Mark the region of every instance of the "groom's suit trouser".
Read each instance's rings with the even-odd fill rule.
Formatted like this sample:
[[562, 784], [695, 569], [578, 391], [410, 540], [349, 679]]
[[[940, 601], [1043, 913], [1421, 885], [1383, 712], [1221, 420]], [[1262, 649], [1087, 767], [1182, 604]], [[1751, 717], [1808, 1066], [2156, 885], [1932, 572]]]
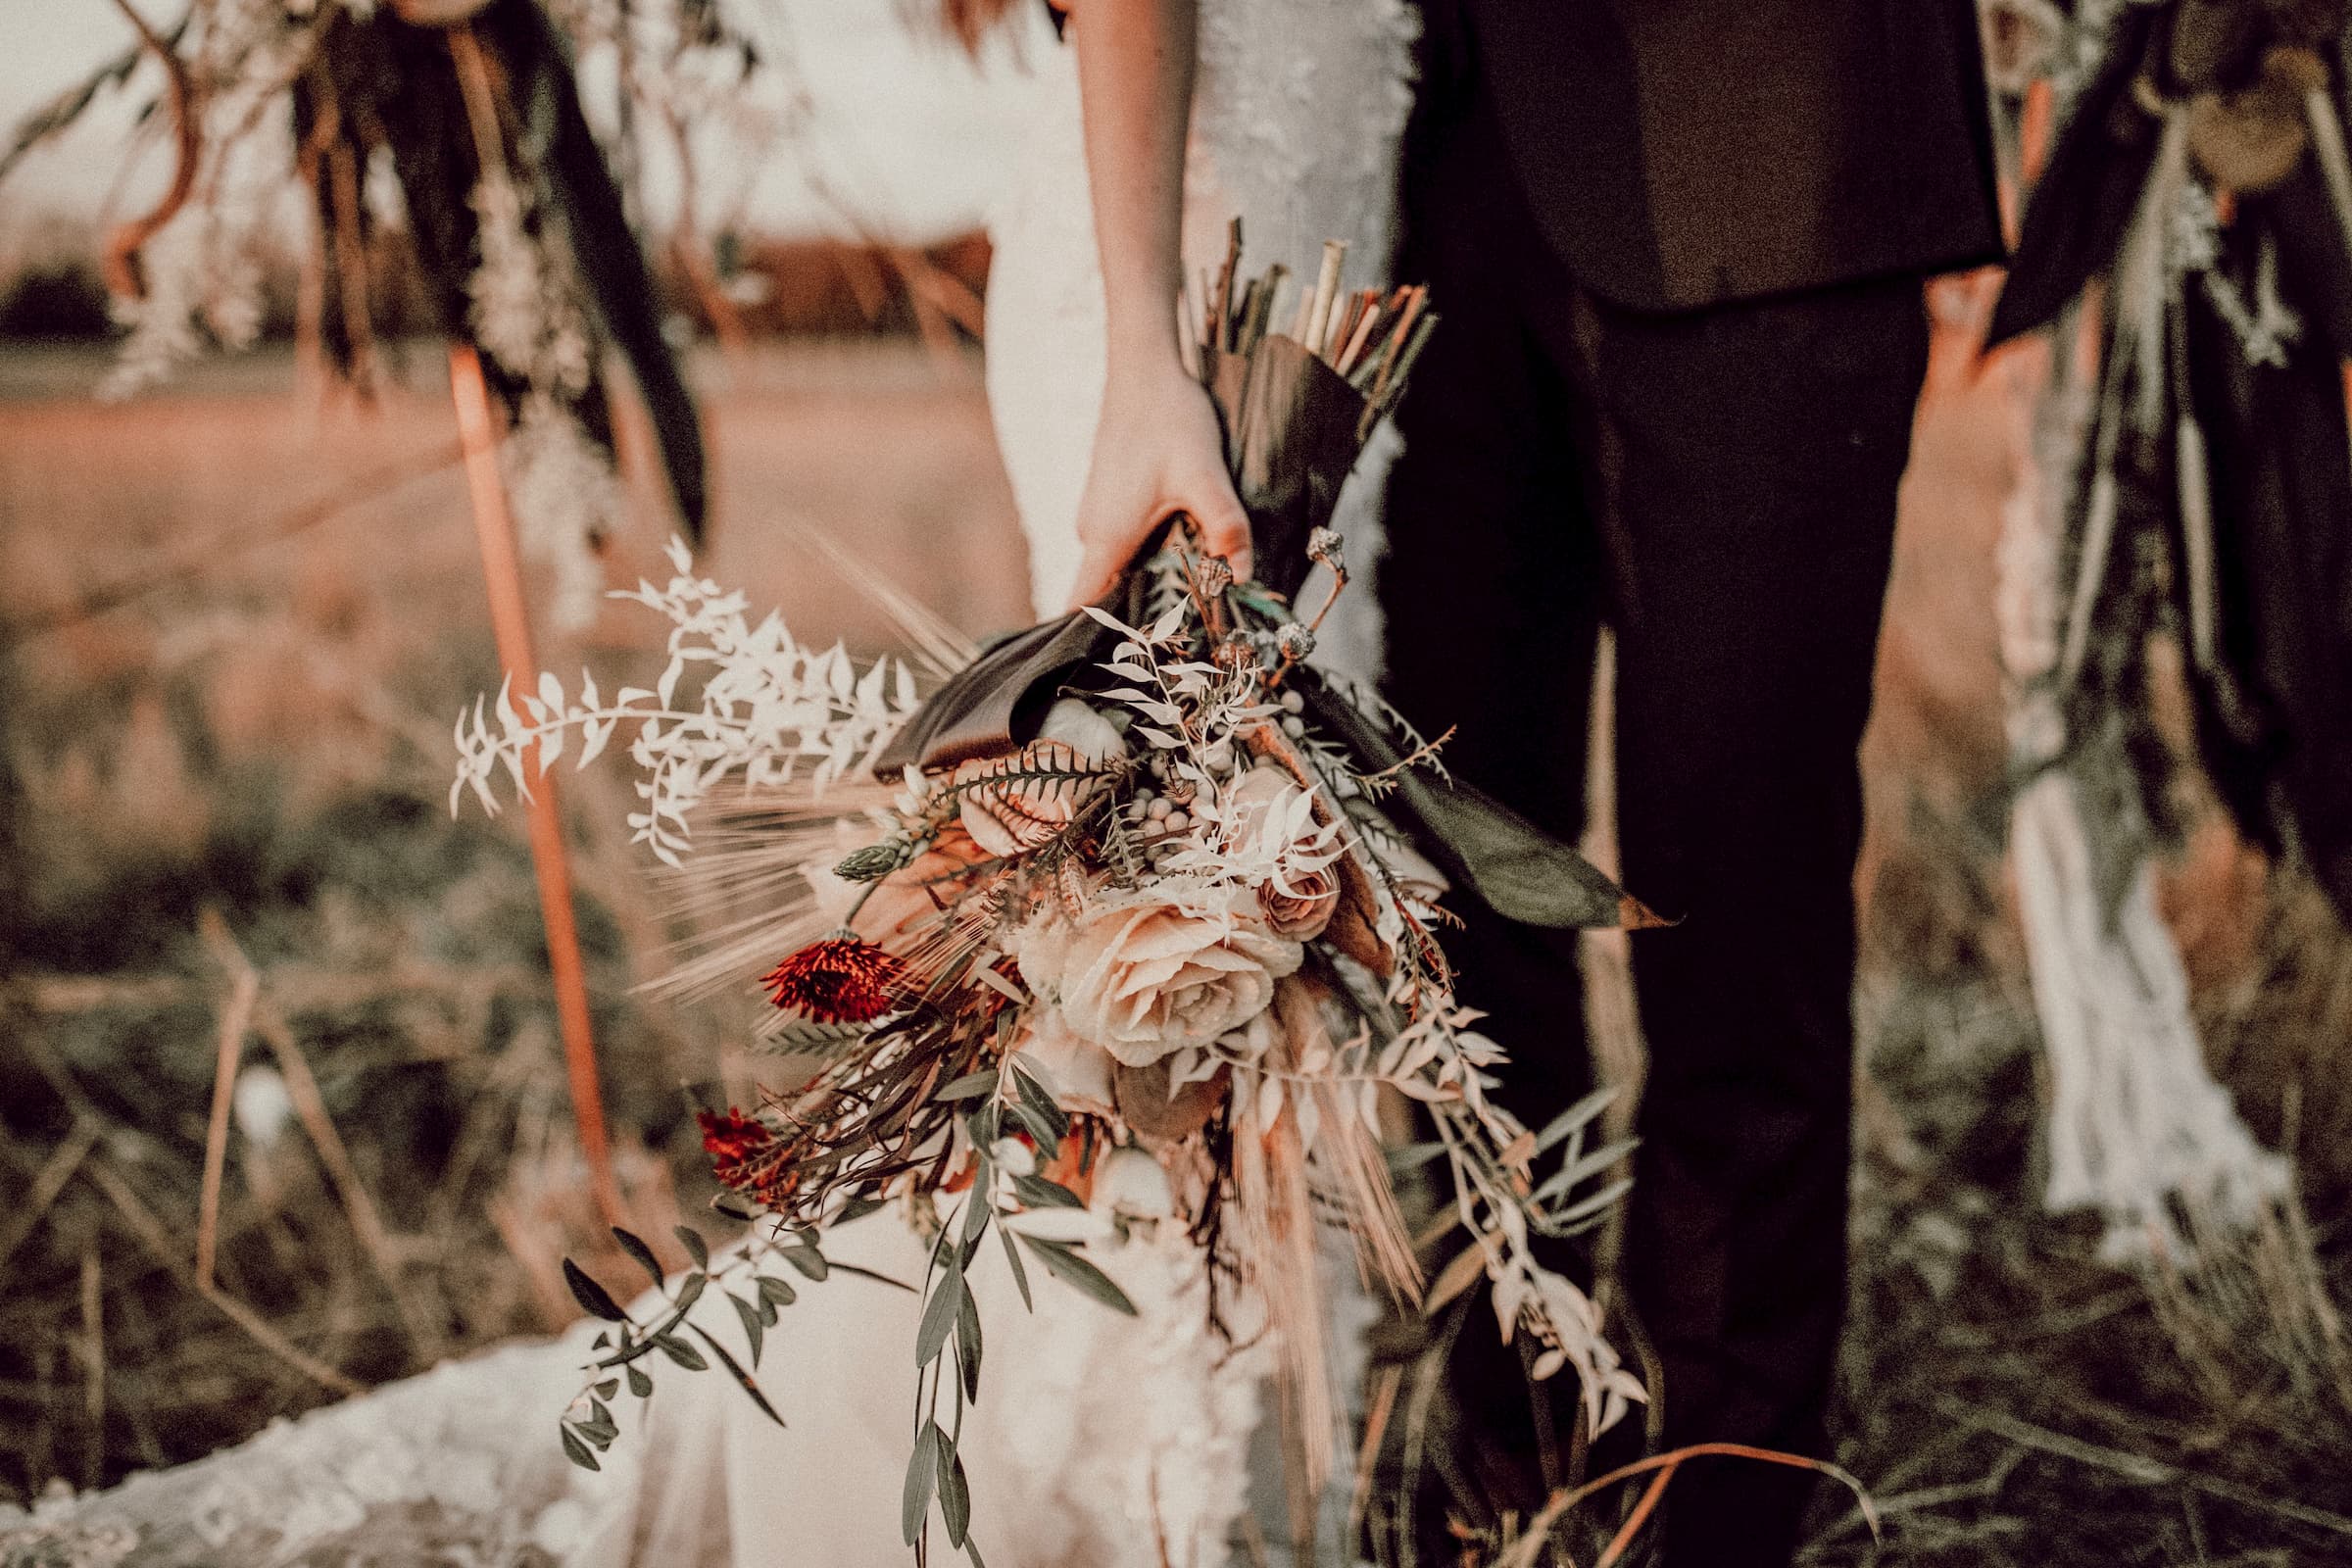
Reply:
[[[1867, 716], [1899, 482], [1925, 366], [1927, 332], [1918, 280], [1900, 277], [1667, 317], [1626, 312], [1582, 292], [1536, 228], [1487, 113], [1471, 94], [1450, 116], [1424, 108], [1405, 158], [1400, 278], [1427, 282], [1442, 317], [1397, 421], [1406, 446], [1390, 478], [1382, 582], [1393, 699], [1422, 725], [1458, 724], [1450, 765], [1573, 842], [1584, 826], [1588, 704], [1598, 626], [1615, 633], [1615, 795], [1623, 876], [1630, 891], [1681, 923], [1631, 938], [1640, 1019], [1649, 1052], [1626, 1257], [1628, 1290], [1663, 1359], [1666, 1443], [1733, 1441], [1819, 1454], [1845, 1296], [1854, 925], [1851, 880], [1863, 821], [1856, 750]], [[1574, 937], [1510, 926], [1472, 906], [1458, 946], [1459, 993], [1512, 1055], [1505, 1101], [1539, 1127], [1589, 1086]], [[1800, 1471], [1719, 1458], [1687, 1465], [1669, 1494], [1665, 1559], [1674, 1568], [1786, 1564], [1811, 1485]]]

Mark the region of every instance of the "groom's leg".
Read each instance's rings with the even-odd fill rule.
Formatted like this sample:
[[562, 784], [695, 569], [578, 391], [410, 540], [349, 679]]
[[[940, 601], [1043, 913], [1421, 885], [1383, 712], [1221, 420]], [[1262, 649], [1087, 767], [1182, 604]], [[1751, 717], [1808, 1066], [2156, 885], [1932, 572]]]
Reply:
[[[1571, 286], [1530, 220], [1492, 127], [1466, 99], [1430, 86], [1418, 108], [1404, 158], [1398, 278], [1426, 284], [1442, 321], [1419, 360], [1397, 421], [1404, 449], [1392, 469], [1384, 506], [1388, 550], [1380, 574], [1387, 652], [1386, 691], [1400, 712], [1429, 734], [1455, 727], [1441, 756], [1447, 766], [1572, 843], [1583, 829], [1589, 689], [1605, 583], [1587, 514], [1577, 432], [1580, 392], [1530, 320], [1525, 295]], [[1512, 1054], [1510, 1103], [1527, 1115], [1569, 1103], [1589, 1084], [1574, 934], [1511, 925], [1458, 895], [1446, 901], [1468, 928], [1445, 937], [1465, 1003], [1491, 1014], [1485, 1028]]]
[[[1613, 512], [1630, 551], [1630, 579], [1618, 618], [1618, 816], [1627, 886], [1681, 924], [1633, 937], [1633, 968], [1649, 1054], [1627, 1256], [1632, 1296], [1662, 1356], [1668, 1444], [1727, 1440], [1818, 1454], [1844, 1300], [1851, 1070], [1852, 874], [1863, 821], [1856, 751], [1866, 717], [1900, 479], [1925, 363], [1926, 328], [1917, 282], [1896, 279], [1669, 318], [1598, 309], [1591, 339], [1592, 384], [1607, 425]], [[1670, 1493], [1667, 1549], [1672, 1568], [1786, 1564], [1811, 1478], [1754, 1462], [1714, 1459], [1686, 1468]]]
[[[1520, 206], [1518, 189], [1488, 125], [1467, 119], [1463, 100], [1434, 81], [1425, 87], [1405, 158], [1399, 279], [1427, 284], [1443, 320], [1419, 362], [1397, 421], [1405, 446], [1391, 474], [1384, 511], [1390, 549], [1380, 573], [1387, 641], [1388, 694], [1402, 713], [1429, 731], [1457, 726], [1443, 755], [1447, 765], [1572, 843], [1583, 827], [1588, 696], [1604, 581], [1587, 521], [1573, 382], [1529, 321], [1521, 291], [1569, 293], [1566, 277]], [[1464, 1004], [1489, 1013], [1481, 1026], [1511, 1054], [1506, 1102], [1538, 1126], [1591, 1083], [1575, 934], [1512, 925], [1458, 894], [1446, 901], [1466, 926], [1443, 935]], [[1502, 1345], [1482, 1296], [1456, 1342], [1433, 1446], [1463, 1493], [1417, 1499], [1424, 1561], [1454, 1559], [1431, 1534], [1449, 1507], [1476, 1521], [1495, 1506], [1533, 1505], [1542, 1477], [1536, 1414], [1516, 1348]]]

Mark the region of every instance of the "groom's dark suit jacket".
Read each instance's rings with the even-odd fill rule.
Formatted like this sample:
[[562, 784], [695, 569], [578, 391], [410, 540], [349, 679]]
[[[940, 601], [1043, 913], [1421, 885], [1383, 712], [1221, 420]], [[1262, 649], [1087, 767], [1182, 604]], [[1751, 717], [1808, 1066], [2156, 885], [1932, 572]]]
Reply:
[[1974, 0], [1460, 0], [1475, 38], [1476, 57], [1533, 211], [1577, 279], [1605, 300], [1639, 310], [1683, 310], [1896, 272], [1923, 274], [1995, 261], [2001, 249]]

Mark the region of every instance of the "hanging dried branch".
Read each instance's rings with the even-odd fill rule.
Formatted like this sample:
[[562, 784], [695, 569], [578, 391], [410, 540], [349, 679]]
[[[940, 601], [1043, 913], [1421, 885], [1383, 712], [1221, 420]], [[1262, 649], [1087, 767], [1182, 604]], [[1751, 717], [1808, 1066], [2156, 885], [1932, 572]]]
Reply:
[[102, 268], [109, 286], [120, 298], [145, 299], [147, 288], [139, 254], [148, 241], [176, 216], [195, 190], [204, 150], [200, 94], [191, 73], [171, 42], [153, 28], [129, 0], [114, 0], [139, 35], [141, 49], [157, 58], [167, 75], [167, 97], [174, 137], [173, 175], [163, 196], [149, 212], [119, 226], [107, 241]]

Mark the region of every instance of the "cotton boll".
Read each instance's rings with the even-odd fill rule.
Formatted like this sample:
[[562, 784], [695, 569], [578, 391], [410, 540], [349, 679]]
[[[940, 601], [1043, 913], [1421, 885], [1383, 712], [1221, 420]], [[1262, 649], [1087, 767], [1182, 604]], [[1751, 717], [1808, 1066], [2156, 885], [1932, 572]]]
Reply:
[[283, 1077], [270, 1066], [255, 1064], [238, 1073], [232, 1093], [232, 1111], [240, 1132], [256, 1147], [267, 1151], [276, 1143], [293, 1112], [292, 1101]]
[[1058, 741], [1067, 745], [1082, 758], [1102, 761], [1126, 757], [1127, 749], [1118, 729], [1109, 718], [1085, 702], [1072, 698], [1061, 698], [1048, 709], [1038, 739]]
[[1171, 1217], [1175, 1211], [1174, 1197], [1165, 1170], [1158, 1160], [1141, 1148], [1130, 1146], [1110, 1151], [1100, 1159], [1095, 1173], [1091, 1207], [1096, 1214], [1112, 1219], [1159, 1220]]

